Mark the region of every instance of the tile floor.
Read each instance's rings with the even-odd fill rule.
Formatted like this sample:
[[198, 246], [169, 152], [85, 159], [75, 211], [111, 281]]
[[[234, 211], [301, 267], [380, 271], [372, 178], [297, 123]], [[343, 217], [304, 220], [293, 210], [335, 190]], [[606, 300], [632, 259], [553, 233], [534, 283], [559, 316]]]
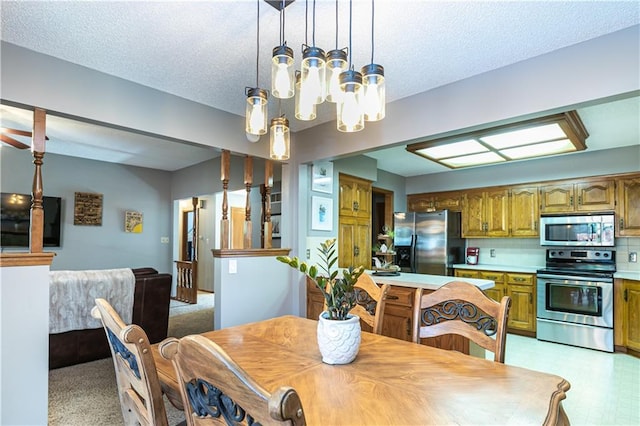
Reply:
[[563, 405], [572, 425], [640, 425], [640, 359], [621, 353], [610, 353], [542, 341], [532, 338], [508, 334], [507, 339], [505, 363], [561, 376], [570, 382], [571, 386]]

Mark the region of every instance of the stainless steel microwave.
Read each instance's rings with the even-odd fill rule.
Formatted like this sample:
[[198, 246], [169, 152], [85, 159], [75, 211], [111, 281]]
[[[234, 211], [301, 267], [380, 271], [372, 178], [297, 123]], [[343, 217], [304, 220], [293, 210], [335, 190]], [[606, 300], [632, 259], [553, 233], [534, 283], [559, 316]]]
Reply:
[[542, 215], [540, 219], [540, 244], [543, 246], [574, 246], [611, 247], [615, 246], [614, 233], [614, 228], [615, 222], [613, 213], [604, 213], [606, 214], [582, 215]]

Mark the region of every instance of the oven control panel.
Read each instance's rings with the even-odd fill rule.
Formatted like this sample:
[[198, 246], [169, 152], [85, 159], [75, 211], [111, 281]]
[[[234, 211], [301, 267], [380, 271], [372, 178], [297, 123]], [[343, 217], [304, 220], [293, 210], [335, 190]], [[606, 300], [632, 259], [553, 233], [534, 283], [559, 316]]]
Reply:
[[615, 250], [579, 250], [567, 248], [565, 249], [553, 249], [547, 250], [547, 260], [565, 260], [579, 262], [582, 260], [593, 261], [603, 261], [607, 263], [611, 261], [615, 262]]

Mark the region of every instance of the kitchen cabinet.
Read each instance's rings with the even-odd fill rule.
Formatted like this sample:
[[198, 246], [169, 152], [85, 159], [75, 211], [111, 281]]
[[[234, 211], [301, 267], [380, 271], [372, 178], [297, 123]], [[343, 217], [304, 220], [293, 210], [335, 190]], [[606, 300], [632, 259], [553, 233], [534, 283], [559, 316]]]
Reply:
[[409, 212], [427, 212], [443, 210], [462, 211], [462, 201], [463, 195], [462, 191], [452, 191], [450, 192], [444, 192], [424, 194], [416, 194], [407, 196], [407, 207]]
[[321, 292], [310, 278], [306, 276], [306, 287], [307, 291], [306, 306], [307, 318], [317, 320], [322, 312], [324, 311], [324, 298]]
[[362, 266], [369, 270], [371, 263], [371, 234], [370, 229], [371, 227], [370, 218], [340, 217], [338, 233], [339, 250], [338, 253], [339, 258], [338, 263], [339, 267]]
[[623, 351], [627, 349], [640, 353], [640, 281], [625, 279], [616, 279], [614, 285], [615, 290], [614, 311], [614, 330], [616, 350], [622, 349]]
[[503, 296], [507, 295], [511, 297], [512, 303], [509, 313], [507, 327], [509, 332], [527, 335], [534, 337], [536, 329], [536, 274], [509, 272], [491, 271], [479, 270], [455, 269], [454, 276], [462, 278], [477, 278], [493, 280], [496, 284], [494, 288], [484, 290], [485, 294], [499, 302]]
[[539, 236], [539, 194], [537, 186], [519, 186], [510, 188], [510, 208], [509, 233], [511, 237], [535, 237]]
[[339, 216], [366, 218], [371, 218], [371, 197], [372, 189], [371, 181], [351, 176], [340, 174], [339, 177]]
[[585, 212], [593, 212], [614, 210], [615, 206], [615, 185], [613, 179], [603, 179], [599, 180], [589, 180], [577, 182], [562, 182], [540, 186], [540, 200], [541, 204], [540, 213], [562, 213]]
[[485, 237], [509, 237], [509, 231], [508, 225], [509, 215], [509, 191], [505, 188], [477, 191], [470, 191], [465, 194], [463, 199], [462, 222], [462, 234], [463, 238]]
[[342, 267], [357, 266], [361, 265], [368, 269], [371, 265], [371, 181], [351, 176], [339, 174], [339, 214], [338, 237], [338, 265]]
[[617, 179], [615, 183], [617, 191], [617, 197], [616, 214], [618, 219], [616, 226], [616, 236], [627, 237], [636, 236], [640, 236], [640, 176], [635, 176]]

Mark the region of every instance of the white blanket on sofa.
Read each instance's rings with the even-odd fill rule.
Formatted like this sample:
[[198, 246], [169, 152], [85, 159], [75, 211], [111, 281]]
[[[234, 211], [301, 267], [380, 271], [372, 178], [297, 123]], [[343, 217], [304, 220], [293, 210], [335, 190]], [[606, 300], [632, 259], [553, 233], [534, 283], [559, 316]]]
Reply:
[[111, 304], [121, 317], [125, 324], [130, 324], [132, 319], [135, 285], [135, 277], [131, 269], [124, 269], [67, 271], [50, 271], [50, 334], [66, 332], [66, 331], [96, 328], [102, 327], [101, 322], [91, 316], [91, 310], [95, 304], [95, 298], [103, 298]]

